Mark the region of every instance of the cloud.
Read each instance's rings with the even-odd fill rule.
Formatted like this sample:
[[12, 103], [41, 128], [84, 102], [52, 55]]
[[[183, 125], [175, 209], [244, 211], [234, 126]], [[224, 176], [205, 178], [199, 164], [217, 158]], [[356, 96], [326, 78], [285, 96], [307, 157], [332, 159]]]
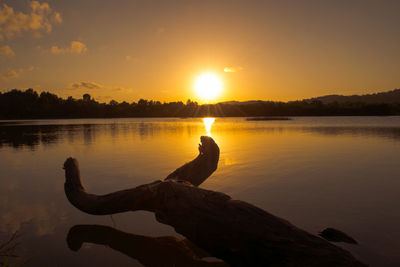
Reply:
[[104, 86], [100, 84], [93, 82], [87, 81], [89, 82], [80, 81], [82, 82], [75, 82], [71, 84], [70, 83], [70, 88], [73, 89], [83, 89], [85, 90], [90, 89], [88, 90], [96, 89], [100, 89], [104, 88]]
[[110, 90], [118, 92], [118, 91], [126, 93], [129, 93], [133, 91], [133, 89], [132, 88], [122, 87], [113, 87], [111, 88], [110, 89]]
[[60, 13], [56, 12], [54, 14], [53, 12], [52, 19], [55, 23], [62, 23], [62, 18]]
[[224, 68], [224, 72], [236, 72], [244, 69], [242, 68], [244, 67], [239, 66], [235, 67], [231, 66], [226, 67]]
[[77, 41], [72, 41], [69, 47], [65, 48], [61, 48], [57, 46], [53, 46], [50, 48], [50, 52], [53, 54], [85, 54], [87, 51], [87, 47], [84, 43]]
[[98, 101], [107, 101], [111, 99], [118, 101], [125, 101], [130, 102], [134, 100], [134, 97], [137, 97], [136, 92], [133, 88], [117, 86], [109, 86], [90, 81], [81, 81], [77, 82], [70, 83], [66, 88], [65, 95], [66, 96], [72, 95], [74, 97], [80, 98], [84, 93], [89, 93], [92, 97]]
[[7, 71], [4, 75], [3, 73], [2, 77], [5, 81], [6, 80], [12, 79], [14, 78], [18, 78], [20, 74], [21, 72], [22, 74], [22, 70], [11, 70]]
[[121, 91], [128, 92], [132, 90], [131, 88], [119, 87], [107, 87], [95, 82], [87, 81], [81, 81], [79, 82], [74, 82], [70, 84], [68, 88], [78, 90], [78, 89], [89, 90], [87, 89], [92, 90], [104, 89], [107, 91], [112, 91], [116, 92]]
[[48, 3], [42, 3], [42, 4], [38, 1], [30, 1], [30, 13], [17, 12], [11, 7], [4, 3], [0, 9], [0, 41], [5, 38], [12, 39], [14, 36], [23, 32], [32, 32], [36, 37], [40, 37], [42, 32], [49, 33], [52, 31], [53, 24], [62, 23], [62, 18], [60, 13], [53, 11], [50, 7]]
[[15, 52], [12, 50], [10, 46], [6, 45], [2, 46], [0, 46], [0, 56], [6, 56], [11, 57], [15, 56]]
[[32, 71], [36, 70], [37, 68], [33, 66], [31, 66], [25, 69], [23, 68], [14, 69], [10, 69], [5, 73], [0, 75], [3, 80], [5, 81], [9, 81], [10, 79], [14, 79], [20, 77], [21, 74], [27, 71], [31, 72]]

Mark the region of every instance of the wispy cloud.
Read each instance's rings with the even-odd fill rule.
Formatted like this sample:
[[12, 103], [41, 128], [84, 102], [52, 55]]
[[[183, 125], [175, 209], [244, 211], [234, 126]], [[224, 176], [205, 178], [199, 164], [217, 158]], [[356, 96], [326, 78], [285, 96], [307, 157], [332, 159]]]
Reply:
[[23, 32], [32, 32], [36, 37], [40, 37], [42, 32], [49, 33], [52, 31], [53, 24], [61, 23], [62, 19], [61, 14], [52, 10], [48, 3], [41, 3], [38, 1], [30, 1], [30, 13], [25, 13], [16, 11], [11, 7], [4, 3], [0, 9], [0, 41], [6, 38], [10, 39], [14, 37], [14, 36]]
[[15, 52], [12, 50], [10, 46], [6, 45], [2, 46], [0, 46], [0, 56], [12, 57], [15, 56]]
[[85, 54], [87, 51], [87, 47], [84, 43], [77, 41], [72, 41], [69, 47], [62, 48], [57, 46], [53, 46], [50, 48], [50, 52], [53, 54]]
[[116, 86], [109, 86], [101, 84], [96, 82], [90, 81], [80, 81], [78, 82], [73, 82], [69, 84], [66, 88], [66, 96], [71, 95], [75, 97], [80, 97], [83, 93], [88, 93], [95, 99], [102, 101], [107, 101], [111, 99], [114, 99], [118, 101], [132, 101], [135, 96], [135, 91], [133, 88]]
[[29, 66], [31, 67], [26, 68], [10, 69], [6, 72], [0, 75], [3, 80], [4, 81], [8, 81], [12, 79], [16, 79], [16, 78], [20, 77], [21, 74], [28, 71], [30, 72], [36, 70], [37, 68], [33, 66]]
[[17, 78], [19, 77], [20, 73], [24, 72], [23, 71], [22, 69], [14, 70], [12, 69], [8, 71], [2, 75], [3, 80], [7, 80], [6, 81], [10, 79]]
[[233, 67], [235, 66], [229, 66], [224, 68], [224, 72], [231, 72], [229, 73], [236, 72], [244, 69], [242, 68], [244, 67], [239, 66]]
[[105, 87], [102, 85], [94, 82], [86, 81], [88, 82], [82, 81], [80, 82], [75, 82], [70, 84], [70, 88], [73, 89], [83, 89], [85, 90], [102, 89]]

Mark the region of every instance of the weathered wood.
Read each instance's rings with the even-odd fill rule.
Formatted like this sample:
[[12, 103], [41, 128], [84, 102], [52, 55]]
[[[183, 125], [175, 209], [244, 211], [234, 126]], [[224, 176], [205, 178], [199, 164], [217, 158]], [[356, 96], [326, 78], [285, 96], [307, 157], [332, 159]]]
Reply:
[[343, 242], [353, 244], [358, 244], [358, 242], [354, 239], [345, 233], [336, 229], [332, 228], [327, 228], [325, 229], [319, 233], [320, 236], [329, 241], [334, 242]]
[[[174, 227], [176, 231], [184, 236], [201, 248], [209, 252], [214, 256], [222, 259], [232, 266], [365, 266], [348, 252], [334, 245], [323, 239], [298, 228], [286, 221], [248, 203], [237, 200], [233, 200], [226, 194], [198, 188], [189, 183], [195, 176], [194, 183], [198, 184], [205, 180], [216, 169], [219, 157], [219, 150], [215, 149], [216, 143], [209, 137], [201, 137], [200, 156], [193, 161], [183, 166], [170, 175], [163, 181], [157, 181], [150, 184], [101, 196], [92, 195], [87, 193], [81, 183], [77, 160], [69, 158], [64, 165], [66, 172], [65, 191], [70, 202], [79, 209], [90, 214], [110, 214], [132, 210], [140, 210], [154, 211], [157, 221]], [[196, 176], [196, 171], [202, 174]], [[209, 168], [205, 172], [202, 168]]]
[[201, 144], [199, 144], [199, 155], [192, 161], [184, 165], [177, 169], [169, 175], [167, 177], [165, 180], [173, 180], [186, 181], [190, 183], [195, 186], [197, 186], [204, 182], [217, 168], [219, 157], [220, 152], [219, 148], [213, 139], [207, 136], [203, 136], [199, 139], [201, 140]]
[[[139, 186], [131, 189], [119, 191], [105, 195], [100, 196], [87, 193], [81, 181], [78, 160], [69, 157], [64, 164], [66, 180], [64, 187], [67, 198], [75, 207], [87, 213], [95, 215], [102, 215], [118, 213], [122, 212], [139, 210], [154, 211], [154, 207], [157, 196], [155, 189], [162, 181], [156, 181], [152, 183]], [[188, 182], [193, 185], [199, 185], [211, 175], [217, 168], [220, 153], [219, 148], [212, 138], [205, 136], [201, 136], [199, 147], [199, 155], [192, 161], [175, 170], [174, 172], [167, 176], [165, 180], [172, 181]]]

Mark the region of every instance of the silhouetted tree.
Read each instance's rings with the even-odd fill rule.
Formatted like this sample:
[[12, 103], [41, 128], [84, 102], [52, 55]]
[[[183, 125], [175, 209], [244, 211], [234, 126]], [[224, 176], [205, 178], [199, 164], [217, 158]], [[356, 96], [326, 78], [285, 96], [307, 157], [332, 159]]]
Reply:
[[242, 103], [228, 104], [226, 103], [201, 105], [188, 99], [185, 105], [182, 101], [176, 102], [166, 102], [162, 103], [159, 101], [140, 99], [137, 103], [133, 102], [130, 104], [124, 101], [120, 103], [112, 99], [108, 104], [96, 102], [89, 94], [84, 94], [81, 100], [75, 99], [71, 96], [66, 99], [63, 99], [54, 94], [47, 92], [43, 92], [39, 94], [32, 89], [28, 89], [24, 91], [14, 89], [7, 92], [0, 93], [0, 119], [56, 118], [70, 118], [91, 117], [93, 118], [106, 117], [191, 117], [214, 116], [330, 116], [357, 115], [361, 116], [368, 115], [400, 115], [400, 103], [374, 103], [352, 102], [336, 102], [325, 103], [318, 99], [291, 102], [253, 101], [249, 103]]
[[90, 94], [85, 93], [83, 96], [83, 98], [82, 98], [84, 102], [88, 102], [92, 99], [91, 98]]
[[118, 105], [118, 102], [114, 100], [111, 100], [109, 103], [109, 105], [115, 106]]

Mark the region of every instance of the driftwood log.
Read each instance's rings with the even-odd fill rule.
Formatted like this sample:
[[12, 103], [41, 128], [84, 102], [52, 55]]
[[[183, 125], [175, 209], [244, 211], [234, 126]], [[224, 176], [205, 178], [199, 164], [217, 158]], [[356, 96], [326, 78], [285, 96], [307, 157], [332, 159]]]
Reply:
[[96, 195], [87, 193], [81, 182], [79, 167], [77, 159], [69, 158], [64, 163], [66, 181], [65, 186], [65, 192], [68, 199], [75, 207], [84, 212], [95, 215], [105, 215], [129, 211], [144, 210], [155, 213], [157, 221], [172, 226], [176, 231], [201, 248], [232, 266], [365, 266], [345, 250], [317, 236], [298, 228], [285, 220], [243, 201], [231, 199], [228, 195], [218, 192], [202, 189], [197, 187], [216, 170], [219, 158], [219, 148], [211, 137], [202, 136], [198, 157], [174, 171], [164, 181], [160, 180], [131, 189], [119, 191], [105, 195]]

